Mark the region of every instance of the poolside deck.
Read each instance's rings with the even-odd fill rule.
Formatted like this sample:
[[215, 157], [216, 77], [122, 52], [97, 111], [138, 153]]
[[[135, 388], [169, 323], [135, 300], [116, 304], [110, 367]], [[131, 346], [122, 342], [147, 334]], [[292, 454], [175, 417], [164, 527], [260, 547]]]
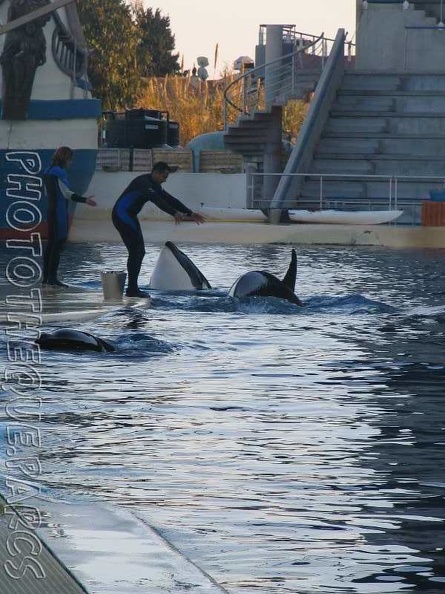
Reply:
[[[105, 314], [126, 306], [148, 309], [151, 304], [150, 299], [124, 298], [120, 300], [105, 300], [101, 290], [86, 290], [80, 287], [72, 286], [65, 288], [55, 288], [42, 286], [35, 297], [34, 311], [39, 317], [40, 325], [61, 324], [79, 322], [95, 319]], [[30, 310], [26, 306], [14, 307], [14, 300], [21, 299], [14, 295], [15, 291], [13, 285], [3, 284], [0, 287], [0, 300], [5, 303], [6, 307], [1, 309], [0, 318], [0, 323], [5, 325], [12, 321], [11, 316], [25, 320], [29, 320]]]
[[15, 509], [7, 505], [6, 501], [0, 495], [0, 564], [2, 569], [0, 579], [1, 591], [10, 594], [84, 594], [88, 592], [70, 571], [63, 564], [35, 531], [26, 527]]
[[[146, 240], [151, 243], [163, 243], [168, 240], [178, 243], [233, 244], [256, 244], [279, 243], [298, 245], [300, 244], [376, 246], [395, 248], [445, 248], [445, 227], [407, 226], [390, 224], [382, 225], [297, 224], [275, 225], [264, 223], [236, 223], [208, 222], [202, 225], [186, 222], [176, 226], [171, 222], [141, 220], [141, 226]], [[70, 234], [70, 242], [120, 242], [121, 240], [110, 220], [87, 220], [75, 219]]]
[[[109, 505], [93, 502], [77, 504], [44, 500], [28, 500], [26, 505], [35, 507], [41, 513], [42, 521], [36, 531], [17, 526], [17, 514], [10, 508], [4, 513], [6, 502], [0, 498], [0, 562], [3, 569], [0, 579], [0, 591], [11, 594], [227, 594], [227, 590], [220, 586], [204, 571], [183, 555], [151, 527], [128, 511]], [[23, 552], [13, 557], [11, 553], [11, 543], [15, 540]], [[13, 570], [23, 562], [22, 570]], [[35, 576], [41, 570], [42, 577]], [[30, 567], [33, 560], [34, 572]]]

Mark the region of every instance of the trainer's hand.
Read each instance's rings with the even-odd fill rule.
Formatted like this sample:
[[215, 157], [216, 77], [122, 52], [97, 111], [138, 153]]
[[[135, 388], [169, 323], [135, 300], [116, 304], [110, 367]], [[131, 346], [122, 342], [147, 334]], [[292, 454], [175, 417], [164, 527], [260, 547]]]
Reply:
[[97, 202], [95, 201], [93, 196], [88, 196], [86, 200], [86, 204], [87, 204], [94, 207], [97, 206]]
[[198, 224], [202, 224], [202, 223], [206, 222], [206, 220], [204, 216], [199, 213], [193, 212], [192, 213], [189, 218]]
[[204, 223], [206, 220], [204, 216], [199, 213], [192, 212], [191, 215], [187, 215], [179, 212], [176, 212], [174, 216], [175, 222], [176, 224], [180, 224], [183, 221], [193, 221], [197, 223], [198, 224]]
[[177, 225], [181, 223], [184, 219], [184, 215], [178, 211], [176, 211], [174, 215], [175, 224]]

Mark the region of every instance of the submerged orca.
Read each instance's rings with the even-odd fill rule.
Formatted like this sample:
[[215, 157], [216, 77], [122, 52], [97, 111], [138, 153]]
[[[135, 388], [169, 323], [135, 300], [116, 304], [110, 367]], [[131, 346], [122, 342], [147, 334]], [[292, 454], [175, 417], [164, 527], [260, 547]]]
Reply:
[[288, 269], [282, 281], [269, 272], [263, 271], [252, 271], [244, 274], [237, 279], [229, 291], [230, 296], [239, 298], [257, 296], [265, 297], [271, 296], [287, 300], [302, 307], [303, 304], [299, 298], [294, 294], [297, 270], [297, 259], [295, 249], [292, 249], [291, 261]]
[[83, 331], [65, 328], [62, 328], [49, 333], [42, 332], [39, 338], [35, 341], [41, 348], [46, 349], [70, 351], [86, 351], [109, 352], [115, 351], [115, 347], [105, 340]]
[[187, 255], [185, 255], [172, 241], [167, 241], [162, 249], [152, 273], [150, 281], [150, 288], [162, 290], [196, 290], [211, 289], [211, 285], [204, 276]]

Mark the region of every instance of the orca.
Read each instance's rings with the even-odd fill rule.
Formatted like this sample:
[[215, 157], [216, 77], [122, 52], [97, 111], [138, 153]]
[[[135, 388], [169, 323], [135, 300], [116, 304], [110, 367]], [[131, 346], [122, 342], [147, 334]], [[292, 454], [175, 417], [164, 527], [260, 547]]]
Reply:
[[240, 298], [251, 297], [255, 296], [266, 297], [270, 296], [283, 299], [302, 307], [303, 303], [295, 294], [295, 286], [297, 270], [297, 259], [295, 249], [292, 249], [291, 260], [287, 271], [282, 281], [271, 273], [264, 271], [251, 271], [244, 274], [239, 277], [232, 286], [229, 291], [229, 296]]
[[84, 351], [111, 352], [115, 351], [115, 347], [110, 343], [98, 337], [86, 332], [67, 328], [61, 328], [49, 333], [42, 332], [39, 337], [35, 342], [43, 349], [69, 351]]
[[153, 289], [179, 291], [211, 289], [211, 285], [201, 272], [190, 259], [187, 255], [182, 252], [173, 242], [167, 241], [162, 249], [151, 275], [149, 286]]

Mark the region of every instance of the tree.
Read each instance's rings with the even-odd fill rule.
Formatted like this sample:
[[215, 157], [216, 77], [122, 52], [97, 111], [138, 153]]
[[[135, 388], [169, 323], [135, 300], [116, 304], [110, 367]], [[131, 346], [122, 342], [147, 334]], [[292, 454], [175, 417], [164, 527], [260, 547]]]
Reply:
[[94, 96], [102, 99], [103, 110], [113, 110], [125, 107], [132, 107], [136, 98], [139, 94], [141, 82], [137, 59], [139, 40], [139, 28], [132, 18], [132, 11], [123, 0], [78, 0], [79, 15], [87, 43], [90, 50], [88, 73], [93, 89]]
[[135, 2], [133, 6], [134, 17], [139, 30], [140, 39], [137, 52], [137, 56], [140, 74], [144, 77], [162, 77], [167, 75], [176, 74], [180, 71], [180, 66], [178, 62], [179, 54], [173, 54], [175, 47], [175, 39], [170, 29], [170, 17], [161, 15], [159, 8], [154, 11], [150, 8], [144, 9], [141, 2]]

